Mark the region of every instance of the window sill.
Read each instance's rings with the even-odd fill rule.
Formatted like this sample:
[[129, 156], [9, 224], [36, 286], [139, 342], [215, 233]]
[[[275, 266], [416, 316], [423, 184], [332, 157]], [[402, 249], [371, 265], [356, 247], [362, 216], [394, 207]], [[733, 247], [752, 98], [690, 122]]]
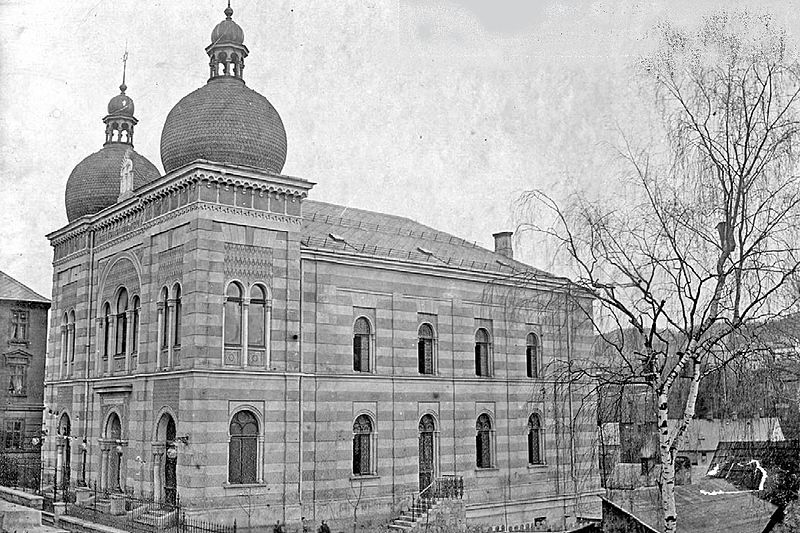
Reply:
[[256, 488], [267, 487], [267, 483], [263, 482], [252, 483], [240, 484], [226, 482], [222, 485], [224, 489], [241, 489]]
[[544, 469], [548, 466], [547, 465], [546, 463], [529, 463], [527, 467], [528, 469], [533, 470], [539, 470]]
[[487, 477], [492, 476], [499, 472], [499, 468], [495, 467], [491, 467], [487, 468], [475, 468], [476, 477]]
[[349, 479], [350, 479], [351, 483], [355, 482], [376, 481], [380, 480], [380, 476], [376, 474], [368, 474], [360, 475], [352, 474]]

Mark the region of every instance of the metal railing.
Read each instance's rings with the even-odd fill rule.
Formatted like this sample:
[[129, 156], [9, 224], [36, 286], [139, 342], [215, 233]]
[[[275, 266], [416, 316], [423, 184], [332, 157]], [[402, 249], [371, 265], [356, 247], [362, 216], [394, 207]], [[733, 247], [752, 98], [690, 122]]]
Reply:
[[439, 500], [462, 499], [464, 491], [463, 477], [454, 475], [445, 475], [436, 478], [425, 488], [421, 491], [412, 493], [411, 498], [411, 505], [409, 509], [410, 518], [415, 521], [425, 515]]

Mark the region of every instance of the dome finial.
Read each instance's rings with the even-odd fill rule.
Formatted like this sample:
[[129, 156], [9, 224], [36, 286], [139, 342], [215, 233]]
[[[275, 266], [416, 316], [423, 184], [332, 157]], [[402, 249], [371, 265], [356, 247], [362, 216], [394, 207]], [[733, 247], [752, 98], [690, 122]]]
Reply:
[[242, 80], [242, 71], [244, 67], [244, 59], [249, 53], [244, 43], [244, 33], [242, 29], [232, 18], [233, 10], [228, 0], [228, 7], [224, 11], [226, 18], [215, 26], [211, 34], [211, 44], [205, 48], [209, 58], [210, 78], [228, 76]]
[[126, 76], [126, 66], [128, 57], [127, 44], [126, 40], [125, 51], [122, 58], [123, 64], [123, 70], [122, 83], [119, 88], [120, 88], [121, 93], [125, 93], [127, 86], [125, 82]]

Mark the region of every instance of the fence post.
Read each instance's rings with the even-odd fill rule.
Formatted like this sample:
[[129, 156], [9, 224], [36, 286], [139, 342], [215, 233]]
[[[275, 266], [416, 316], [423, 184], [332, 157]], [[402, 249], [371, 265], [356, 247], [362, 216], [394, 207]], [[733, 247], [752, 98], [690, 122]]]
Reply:
[[235, 518], [234, 520], [233, 529], [233, 533], [236, 533], [237, 529], [237, 523]]

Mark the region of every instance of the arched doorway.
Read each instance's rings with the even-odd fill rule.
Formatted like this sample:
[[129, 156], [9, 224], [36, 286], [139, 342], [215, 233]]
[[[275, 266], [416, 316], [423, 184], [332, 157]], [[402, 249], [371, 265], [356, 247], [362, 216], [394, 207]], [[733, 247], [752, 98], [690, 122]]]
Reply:
[[435, 444], [434, 440], [435, 432], [435, 422], [433, 416], [426, 414], [420, 420], [418, 429], [419, 431], [419, 490], [421, 491], [428, 487], [434, 480], [435, 472]]
[[176, 424], [174, 419], [169, 413], [165, 413], [160, 417], [156, 432], [156, 441], [154, 445], [153, 470], [154, 488], [155, 495], [158, 499], [168, 505], [175, 505], [177, 500], [177, 460], [178, 454], [176, 444]]
[[122, 434], [121, 429], [121, 422], [119, 417], [116, 413], [112, 413], [107, 421], [106, 426], [105, 436], [107, 440], [112, 441], [112, 446], [108, 460], [107, 474], [105, 488], [111, 492], [121, 492], [121, 481], [120, 476], [122, 456], [122, 447], [120, 442]]
[[59, 420], [57, 431], [58, 437], [57, 446], [57, 456], [56, 460], [57, 464], [58, 486], [66, 495], [69, 491], [70, 479], [70, 469], [71, 447], [70, 448], [71, 422], [69, 417], [65, 412]]

